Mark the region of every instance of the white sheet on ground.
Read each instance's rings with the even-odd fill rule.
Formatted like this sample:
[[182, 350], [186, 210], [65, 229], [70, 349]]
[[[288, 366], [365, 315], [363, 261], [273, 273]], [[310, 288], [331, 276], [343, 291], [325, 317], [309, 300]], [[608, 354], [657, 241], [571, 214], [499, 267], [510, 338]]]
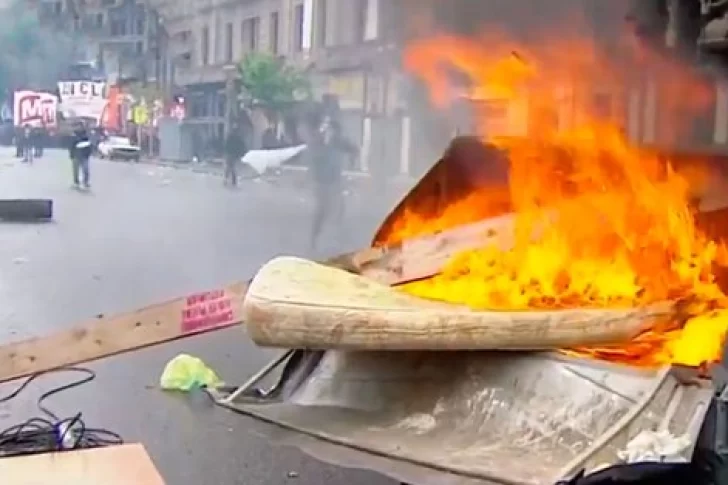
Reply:
[[632, 463], [649, 461], [666, 462], [681, 462], [688, 461], [682, 455], [691, 445], [690, 439], [686, 436], [675, 436], [667, 431], [660, 431], [644, 430], [637, 435], [626, 445], [625, 449], [618, 452], [618, 456], [624, 461], [628, 463]]
[[297, 146], [279, 149], [261, 150], [251, 150], [242, 158], [242, 162], [250, 165], [259, 175], [270, 169], [279, 167], [284, 163], [290, 160], [302, 152], [306, 147], [306, 145], [301, 145]]

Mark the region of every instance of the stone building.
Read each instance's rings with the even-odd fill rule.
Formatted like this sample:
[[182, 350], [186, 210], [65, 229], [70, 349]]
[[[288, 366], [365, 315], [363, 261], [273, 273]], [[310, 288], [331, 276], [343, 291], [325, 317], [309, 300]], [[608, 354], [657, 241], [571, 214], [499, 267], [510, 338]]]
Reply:
[[[394, 88], [399, 80], [397, 54], [393, 42], [397, 26], [395, 20], [397, 1], [369, 0], [259, 0], [237, 1], [213, 0], [151, 0], [151, 6], [158, 11], [164, 32], [164, 67], [171, 89], [184, 92], [188, 113], [187, 123], [199, 126], [198, 133], [208, 139], [219, 139], [223, 134], [226, 105], [225, 92], [226, 67], [236, 64], [250, 51], [265, 51], [281, 57], [287, 62], [307, 70], [312, 80], [315, 94], [319, 98], [325, 94], [336, 95], [342, 108], [344, 125], [347, 135], [362, 146], [360, 161], [349, 168], [358, 171], [371, 171], [371, 161], [392, 158], [381, 150], [392, 145], [389, 141], [378, 141], [383, 133], [395, 134], [401, 131], [401, 121], [386, 120], [400, 107]], [[396, 152], [398, 159], [400, 134], [396, 134]]]
[[38, 0], [38, 12], [41, 19], [67, 31], [71, 29], [77, 32], [76, 59], [69, 59], [69, 63], [72, 67], [69, 76], [95, 77], [102, 73], [104, 78], [114, 85], [118, 81], [153, 81], [159, 77], [159, 54], [156, 42], [158, 36], [156, 13], [142, 0]]
[[163, 48], [164, 55], [163, 60], [168, 89], [184, 95], [187, 115], [186, 124], [191, 125], [191, 135], [208, 150], [210, 144], [220, 143], [224, 133], [227, 100], [225, 94], [226, 68], [230, 70], [250, 51], [266, 51], [285, 56], [290, 39], [286, 36], [288, 15], [281, 1], [265, 0], [235, 1], [207, 0], [152, 0], [153, 7], [159, 12], [164, 33]]

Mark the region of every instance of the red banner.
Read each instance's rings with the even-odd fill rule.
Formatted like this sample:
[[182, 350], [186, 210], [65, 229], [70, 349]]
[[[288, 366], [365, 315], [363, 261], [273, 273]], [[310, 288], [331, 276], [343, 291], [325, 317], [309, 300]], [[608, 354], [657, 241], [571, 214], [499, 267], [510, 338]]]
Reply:
[[117, 132], [121, 130], [120, 109], [120, 104], [121, 92], [118, 86], [114, 85], [109, 87], [108, 92], [108, 99], [103, 113], [101, 119], [101, 126], [107, 130]]
[[181, 327], [183, 333], [191, 333], [211, 329], [217, 327], [229, 325], [235, 317], [231, 299], [224, 290], [218, 290], [191, 295], [187, 298], [186, 305], [182, 312]]

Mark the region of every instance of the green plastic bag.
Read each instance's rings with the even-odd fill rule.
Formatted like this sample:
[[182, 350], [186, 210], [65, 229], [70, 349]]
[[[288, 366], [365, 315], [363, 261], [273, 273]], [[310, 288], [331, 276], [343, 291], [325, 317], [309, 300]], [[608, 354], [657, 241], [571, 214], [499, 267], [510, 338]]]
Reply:
[[160, 378], [160, 385], [162, 389], [167, 390], [188, 391], [194, 388], [206, 387], [211, 388], [215, 388], [223, 385], [223, 383], [212, 369], [209, 368], [201, 359], [185, 354], [180, 354], [167, 363]]

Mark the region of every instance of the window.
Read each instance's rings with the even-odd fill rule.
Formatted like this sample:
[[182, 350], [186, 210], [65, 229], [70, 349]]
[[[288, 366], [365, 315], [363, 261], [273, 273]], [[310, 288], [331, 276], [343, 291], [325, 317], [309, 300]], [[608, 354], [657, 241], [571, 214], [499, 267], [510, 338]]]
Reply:
[[279, 50], [279, 12], [272, 12], [270, 18], [270, 32], [269, 37], [270, 47], [269, 45], [270, 51], [274, 54], [278, 54]]
[[96, 15], [96, 27], [98, 28], [102, 28], [103, 26], [104, 21], [104, 17], [103, 13], [99, 13], [97, 14]]
[[66, 80], [92, 80], [94, 77], [93, 67], [88, 63], [76, 63], [78, 64], [71, 65], [67, 71]]
[[294, 15], [294, 46], [293, 44], [294, 51], [299, 52], [303, 50], [304, 30], [303, 26], [304, 22], [304, 7], [301, 3], [295, 6]]
[[613, 96], [609, 93], [602, 92], [593, 94], [591, 110], [595, 117], [602, 119], [608, 120], [613, 117], [613, 111], [614, 101]]
[[233, 23], [227, 23], [225, 29], [225, 57], [224, 62], [228, 63], [232, 62], [233, 58]]
[[368, 0], [357, 0], [355, 4], [355, 22], [354, 43], [359, 43], [365, 41], [367, 20]]
[[319, 0], [318, 4], [318, 8], [316, 18], [316, 40], [318, 45], [324, 48], [327, 44], [326, 36], [327, 34], [327, 0]]
[[226, 95], [223, 93], [219, 93], [215, 99], [216, 102], [215, 107], [215, 111], [214, 116], [223, 117], [226, 113]]
[[243, 47], [247, 52], [258, 50], [260, 19], [259, 17], [253, 17], [243, 21], [241, 27], [241, 40]]
[[379, 35], [380, 28], [379, 21], [381, 17], [379, 10], [383, 3], [378, 0], [365, 0], [364, 33], [364, 40], [369, 41], [377, 39]]
[[144, 47], [143, 42], [139, 41], [138, 40], [135, 44], [136, 55], [137, 54], [142, 54], [144, 50]]
[[122, 19], [115, 18], [111, 20], [110, 27], [110, 32], [111, 36], [122, 36], [126, 35], [126, 22]]
[[173, 39], [176, 42], [182, 43], [186, 43], [190, 40], [191, 36], [191, 31], [187, 30], [174, 34]]
[[200, 94], [197, 93], [190, 95], [186, 103], [190, 117], [200, 117], [204, 116], [205, 111], [204, 104], [204, 98]]
[[250, 45], [250, 49], [254, 51], [258, 49], [259, 38], [260, 28], [260, 17], [254, 17], [251, 21], [251, 30]]
[[61, 1], [57, 1], [54, 5], [54, 10], [56, 15], [60, 15], [62, 13], [63, 9], [63, 4]]
[[181, 68], [188, 68], [192, 66], [192, 56], [190, 52], [186, 52], [181, 55], [177, 65]]
[[209, 27], [203, 27], [201, 37], [201, 57], [202, 65], [209, 65], [209, 49], [210, 51]]
[[145, 32], [145, 15], [143, 11], [142, 11], [137, 14], [137, 15], [135, 19], [135, 34], [138, 35], [143, 35]]

